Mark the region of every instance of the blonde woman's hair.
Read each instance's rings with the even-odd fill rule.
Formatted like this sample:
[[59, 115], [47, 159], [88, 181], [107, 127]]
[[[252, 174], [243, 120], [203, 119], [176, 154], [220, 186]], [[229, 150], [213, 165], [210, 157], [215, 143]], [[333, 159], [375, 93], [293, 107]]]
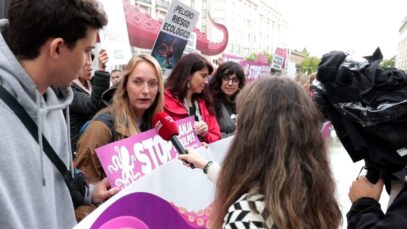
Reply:
[[[143, 54], [132, 57], [129, 61], [122, 79], [119, 84], [114, 95], [112, 105], [100, 112], [112, 112], [114, 116], [114, 128], [116, 132], [123, 136], [130, 136], [152, 128], [152, 119], [155, 113], [163, 111], [164, 95], [164, 87], [162, 71], [159, 64], [152, 56]], [[144, 113], [143, 118], [143, 122], [141, 125], [142, 129], [140, 130], [132, 110], [130, 106], [128, 93], [126, 89], [129, 77], [136, 67], [141, 62], [149, 63], [155, 70], [159, 88], [155, 99], [153, 103]]]

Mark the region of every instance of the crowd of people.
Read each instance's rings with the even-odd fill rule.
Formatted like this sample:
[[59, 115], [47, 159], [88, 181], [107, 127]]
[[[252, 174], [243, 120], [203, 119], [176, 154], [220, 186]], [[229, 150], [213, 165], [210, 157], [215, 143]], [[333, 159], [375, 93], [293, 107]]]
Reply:
[[[93, 72], [94, 48], [98, 30], [107, 24], [107, 15], [95, 0], [56, 1], [42, 0], [10, 0], [7, 19], [0, 19], [0, 84], [5, 94], [10, 94], [34, 122], [33, 131], [26, 126], [13, 106], [8, 104], [2, 94], [0, 120], [2, 124], [0, 146], [4, 154], [0, 161], [2, 176], [0, 180], [0, 226], [6, 228], [71, 228], [98, 205], [118, 192], [118, 188], [110, 186], [95, 151], [100, 146], [132, 136], [153, 128], [152, 119], [157, 112], [166, 111], [175, 121], [192, 115], [195, 120], [194, 132], [205, 145], [235, 135], [222, 165], [207, 160], [191, 149], [179, 157], [189, 166], [203, 170], [216, 185], [215, 205], [210, 228], [304, 228], [340, 228], [342, 217], [335, 195], [335, 184], [329, 164], [326, 144], [321, 133], [323, 118], [315, 103], [310, 86], [317, 74], [299, 75], [296, 81], [283, 76], [274, 76], [247, 83], [242, 67], [236, 62], [224, 62], [215, 68], [203, 55], [192, 53], [183, 56], [165, 80], [159, 64], [152, 56], [143, 54], [132, 57], [124, 70], [105, 71], [109, 58], [103, 49], [97, 54], [98, 69]], [[384, 183], [382, 178], [374, 185], [363, 176], [352, 184], [349, 196], [353, 204], [348, 216], [352, 222], [350, 228], [388, 228], [386, 222], [395, 218], [398, 224], [406, 227], [407, 217], [389, 215], [377, 210], [369, 211], [372, 205], [377, 205]], [[74, 206], [73, 201], [79, 190], [80, 206]], [[396, 208], [404, 204], [399, 201], [390, 208]], [[61, 163], [67, 173], [61, 173]]]

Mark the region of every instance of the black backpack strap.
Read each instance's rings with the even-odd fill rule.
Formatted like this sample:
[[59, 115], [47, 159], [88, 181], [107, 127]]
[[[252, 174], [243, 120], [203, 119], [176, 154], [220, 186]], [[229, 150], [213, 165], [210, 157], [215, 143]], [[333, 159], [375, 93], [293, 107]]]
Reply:
[[[0, 97], [14, 112], [19, 118], [25, 126], [36, 141], [38, 142], [38, 128], [36, 124], [26, 111], [16, 99], [5, 89], [0, 84]], [[45, 137], [46, 136], [42, 135], [43, 148], [45, 153], [61, 174], [66, 182], [68, 182], [67, 180], [68, 170], [66, 166], [56, 153]]]

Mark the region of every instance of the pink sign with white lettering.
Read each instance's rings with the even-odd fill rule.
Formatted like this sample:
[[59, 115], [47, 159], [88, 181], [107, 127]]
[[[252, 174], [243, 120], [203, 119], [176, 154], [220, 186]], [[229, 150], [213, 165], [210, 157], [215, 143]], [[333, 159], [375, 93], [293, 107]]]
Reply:
[[[96, 152], [98, 157], [111, 185], [119, 187], [122, 189], [153, 170], [176, 157], [177, 153], [171, 142], [166, 141], [161, 138], [154, 129], [102, 146], [96, 149]], [[179, 128], [179, 133], [178, 138], [181, 144], [185, 147], [196, 148], [201, 146], [201, 143], [196, 135], [194, 131], [194, 117], [189, 117], [184, 119], [176, 121]]]

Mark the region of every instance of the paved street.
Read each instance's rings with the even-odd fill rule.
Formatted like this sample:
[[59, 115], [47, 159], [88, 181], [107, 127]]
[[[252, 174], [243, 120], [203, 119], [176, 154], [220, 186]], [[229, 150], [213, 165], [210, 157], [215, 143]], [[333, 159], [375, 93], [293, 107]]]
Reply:
[[[328, 141], [329, 142], [329, 146], [328, 150], [331, 162], [331, 164], [334, 174], [337, 185], [337, 193], [339, 202], [343, 217], [343, 223], [342, 228], [347, 228], [346, 214], [350, 207], [351, 203], [348, 197], [348, 192], [353, 180], [356, 178], [361, 168], [364, 164], [364, 162], [360, 161], [356, 163], [353, 163], [346, 151], [343, 147], [339, 140], [335, 137], [331, 137]], [[384, 189], [380, 201], [383, 210], [387, 209], [388, 195]]]

